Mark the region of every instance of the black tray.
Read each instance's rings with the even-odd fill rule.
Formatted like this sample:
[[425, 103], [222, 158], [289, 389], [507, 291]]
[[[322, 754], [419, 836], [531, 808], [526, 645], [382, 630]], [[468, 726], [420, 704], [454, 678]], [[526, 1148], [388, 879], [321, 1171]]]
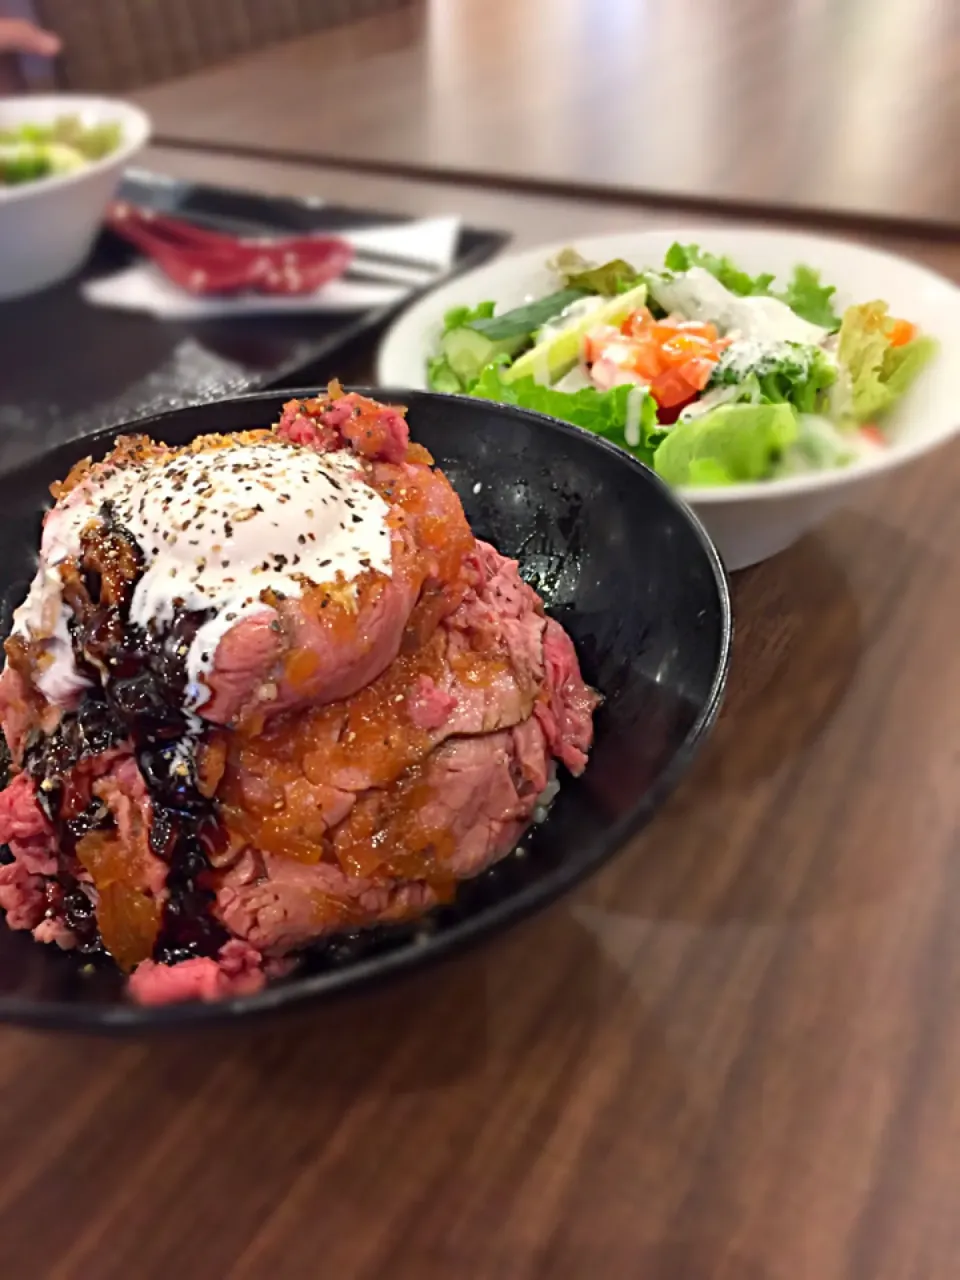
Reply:
[[[399, 306], [346, 314], [257, 317], [177, 322], [88, 306], [79, 294], [77, 277], [33, 296], [0, 304], [0, 465], [8, 466], [66, 440], [163, 411], [261, 388], [319, 383], [339, 373], [355, 379], [356, 345], [366, 344]], [[316, 202], [174, 181], [137, 170], [127, 175], [119, 195], [139, 204], [233, 231], [243, 228], [249, 233], [328, 231], [410, 221], [406, 217]], [[506, 234], [463, 227], [451, 276], [486, 260], [508, 240]], [[133, 261], [135, 250], [107, 231], [100, 238], [80, 279], [111, 272]]]

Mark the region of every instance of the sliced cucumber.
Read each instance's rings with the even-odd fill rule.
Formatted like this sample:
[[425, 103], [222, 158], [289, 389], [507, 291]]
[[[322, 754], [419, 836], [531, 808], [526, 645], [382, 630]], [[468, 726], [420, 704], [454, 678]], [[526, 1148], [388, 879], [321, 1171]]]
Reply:
[[647, 294], [646, 285], [642, 284], [590, 312], [568, 328], [538, 344], [518, 358], [514, 363], [503, 371], [503, 380], [510, 383], [529, 376], [541, 383], [552, 385], [574, 368], [579, 358], [581, 338], [597, 325], [619, 325], [635, 310], [645, 303]]
[[498, 341], [494, 341], [470, 325], [448, 331], [441, 340], [441, 352], [449, 367], [464, 385], [468, 385], [477, 379], [483, 368], [499, 355], [513, 356], [527, 340], [526, 333]]
[[564, 289], [499, 315], [472, 321], [470, 327], [495, 342], [518, 337], [529, 337], [550, 320], [559, 315], [572, 303], [587, 295], [588, 290], [576, 287]]
[[428, 384], [431, 390], [446, 394], [461, 394], [464, 389], [462, 383], [448, 363], [442, 356], [428, 361]]

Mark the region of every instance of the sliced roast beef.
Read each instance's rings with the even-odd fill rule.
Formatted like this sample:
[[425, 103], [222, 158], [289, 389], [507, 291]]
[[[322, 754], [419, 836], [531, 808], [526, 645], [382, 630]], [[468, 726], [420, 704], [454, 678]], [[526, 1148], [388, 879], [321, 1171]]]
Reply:
[[[150, 840], [153, 811], [151, 796], [135, 760], [129, 756], [118, 761], [110, 772], [93, 784], [93, 793], [106, 804], [111, 813], [116, 834], [123, 851], [125, 884], [155, 898], [160, 898], [166, 888], [167, 865], [153, 852]], [[78, 857], [83, 861], [82, 840], [78, 844]], [[97, 884], [97, 878], [92, 868], [88, 868]]]
[[280, 601], [276, 608], [237, 623], [219, 642], [209, 682], [213, 697], [198, 709], [203, 718], [221, 724], [244, 721], [259, 711], [265, 720], [298, 707], [325, 703], [348, 697], [384, 671], [398, 653], [403, 632], [422, 585], [422, 574], [415, 562], [397, 557], [392, 579], [379, 576], [360, 587], [359, 601], [338, 599], [336, 592], [310, 592], [305, 599]]
[[265, 727], [257, 737], [236, 739], [230, 753], [224, 799], [228, 807], [228, 825], [269, 852], [279, 852], [291, 841], [304, 850], [322, 844], [327, 832], [344, 818], [357, 795], [371, 788], [387, 788], [449, 738], [489, 734], [524, 723], [543, 694], [543, 620], [533, 592], [520, 580], [515, 563], [498, 556], [491, 548], [481, 547], [479, 563], [485, 568], [460, 605], [414, 654], [398, 658], [387, 671], [351, 699]]
[[279, 435], [294, 442], [327, 451], [339, 447], [350, 447], [363, 458], [399, 463], [408, 455], [409, 431], [402, 409], [380, 404], [355, 392], [330, 398], [321, 397], [300, 401], [292, 400], [285, 405], [277, 429]]
[[429, 731], [439, 729], [450, 716], [458, 704], [456, 695], [441, 688], [433, 676], [424, 673], [417, 677], [407, 697], [410, 717], [414, 725], [421, 730]]
[[471, 737], [451, 740], [431, 753], [420, 770], [411, 771], [386, 791], [372, 790], [366, 793], [332, 835], [333, 852], [342, 866], [354, 875], [386, 874], [442, 884], [475, 875], [510, 849], [532, 813], [546, 777], [547, 753], [541, 736], [539, 761], [530, 742], [521, 763], [512, 730]]
[[[244, 472], [242, 448], [261, 448], [268, 432], [242, 433], [239, 456], [230, 437], [212, 437], [178, 453], [141, 437], [122, 440], [106, 463], [77, 468], [62, 487], [82, 513], [90, 507], [89, 485], [114, 466], [127, 507], [121, 520], [111, 499], [84, 518], [81, 551], [55, 563], [55, 584], [72, 618], [46, 636], [47, 619], [7, 644], [8, 665], [0, 681], [0, 721], [12, 749], [15, 777], [0, 797], [0, 839], [10, 852], [0, 871], [0, 903], [11, 925], [66, 948], [108, 952], [131, 977], [131, 996], [146, 1005], [249, 994], [291, 963], [296, 952], [331, 934], [416, 918], [509, 853], [554, 788], [554, 760], [578, 774], [585, 765], [597, 695], [584, 684], [572, 643], [510, 560], [473, 537], [456, 494], [425, 451], [410, 442], [403, 412], [356, 395], [334, 395], [286, 404], [271, 449], [283, 455], [277, 484]], [[174, 622], [161, 612], [138, 618], [131, 603], [139, 574], [156, 573], [159, 552], [144, 569], [143, 539], [167, 540], [162, 514], [131, 534], [144, 500], [133, 506], [125, 467], [161, 461], [163, 503], [185, 492], [183, 453], [205, 462], [193, 482], [207, 505], [194, 515], [186, 580], [196, 590], [205, 564], [202, 524], [217, 509], [225, 540], [276, 503], [273, 524], [286, 538], [274, 560], [299, 563], [297, 511], [314, 518], [316, 473], [333, 474], [334, 529], [352, 530], [362, 507], [376, 512], [378, 554], [353, 533], [349, 577], [318, 584], [315, 570], [337, 562], [313, 557], [310, 577], [256, 579], [239, 621], [222, 631], [207, 676], [193, 674], [205, 620], [238, 615], [173, 599]], [[38, 674], [52, 659], [54, 638], [74, 664], [74, 701], [44, 696]], [[237, 572], [261, 573], [259, 535], [246, 532], [246, 551], [211, 544], [231, 584]], [[208, 681], [210, 696], [192, 712], [186, 672]], [[240, 474], [244, 495], [225, 517], [214, 496], [231, 490]], [[336, 464], [297, 454], [292, 447], [339, 455]], [[162, 581], [175, 580], [184, 553], [178, 549]], [[297, 508], [296, 483], [310, 487]]]
[[160, 1005], [193, 1000], [216, 1001], [229, 997], [254, 994], [266, 984], [262, 953], [238, 939], [232, 939], [220, 949], [217, 957], [195, 957], [172, 966], [148, 960], [139, 965], [130, 978], [129, 988], [134, 1000], [145, 1005]]
[[593, 740], [593, 715], [600, 701], [599, 696], [583, 682], [572, 639], [555, 620], [549, 619], [546, 624], [543, 648], [548, 699], [537, 704], [537, 715], [545, 731], [550, 749], [574, 775], [582, 773], [587, 761], [587, 753]]
[[[24, 751], [31, 734], [53, 734], [61, 718], [61, 708], [46, 703], [17, 667], [12, 665], [8, 657], [8, 663], [0, 675], [0, 725], [12, 762], [18, 766], [22, 763]], [[16, 648], [9, 640], [9, 647]]]
[[20, 764], [27, 735], [36, 722], [37, 716], [32, 704], [31, 689], [19, 672], [8, 663], [0, 676], [0, 723], [12, 760]]
[[0, 866], [0, 907], [5, 911], [7, 925], [13, 929], [35, 930], [41, 923], [47, 908], [46, 881], [43, 876], [30, 873], [24, 864], [17, 860], [9, 864]]
[[[99, 756], [86, 756], [64, 776], [60, 790], [60, 811], [69, 822], [100, 804], [107, 815], [97, 828], [77, 839], [73, 849], [63, 848], [62, 835], [47, 818], [39, 802], [36, 781], [26, 772], [21, 772], [0, 795], [0, 843], [6, 843], [12, 862], [0, 869], [0, 902], [12, 927], [34, 929], [39, 941], [55, 941], [63, 948], [75, 943], [69, 923], [56, 916], [54, 906], [62, 900], [64, 875], [96, 905], [99, 929], [106, 946], [122, 966], [129, 969], [151, 954], [164, 902], [167, 866], [149, 847], [152, 803], [141, 773], [128, 750], [112, 749]], [[46, 885], [56, 877], [62, 883], [51, 894]]]
[[[38, 803], [35, 782], [26, 772], [18, 774], [0, 795], [0, 844], [7, 844], [16, 855], [31, 847], [37, 847], [38, 853], [34, 856], [45, 862], [51, 854], [46, 848], [54, 838], [54, 830]], [[48, 872], [47, 865], [35, 867], [39, 873]]]
[[[517, 729], [449, 742], [431, 754], [423, 771], [386, 793], [374, 789], [366, 793], [331, 835], [336, 862], [304, 863], [280, 854], [265, 854], [253, 874], [249, 861], [226, 875], [217, 897], [218, 913], [229, 930], [268, 955], [283, 955], [337, 930], [410, 919], [448, 895], [452, 882], [477, 875], [512, 849], [529, 820], [548, 778], [549, 759], [544, 736], [534, 720]], [[385, 862], [378, 846], [381, 842], [395, 854]], [[376, 868], [375, 874], [362, 874], [365, 864]]]
[[[209, 684], [213, 696], [198, 709], [203, 718], [221, 724], [235, 723], [258, 714], [263, 721], [299, 707], [324, 704], [347, 698], [374, 680], [396, 657], [411, 626], [416, 629], [418, 642], [459, 604], [475, 571], [466, 558], [475, 546], [459, 502], [445, 478], [422, 463], [382, 464], [368, 478], [390, 505], [395, 519], [391, 577], [372, 572], [350, 591], [331, 584], [304, 592], [301, 598], [280, 600], [260, 614], [241, 620], [223, 636], [217, 648]], [[424, 613], [428, 613], [430, 626], [424, 626]]]
[[283, 956], [333, 932], [375, 923], [393, 923], [416, 917], [437, 903], [436, 891], [422, 882], [373, 881], [347, 875], [338, 867], [328, 863], [306, 864], [288, 856], [267, 854], [263, 858], [264, 875], [253, 883], [236, 885], [228, 882], [217, 893], [217, 912], [230, 933], [248, 942], [267, 957]]

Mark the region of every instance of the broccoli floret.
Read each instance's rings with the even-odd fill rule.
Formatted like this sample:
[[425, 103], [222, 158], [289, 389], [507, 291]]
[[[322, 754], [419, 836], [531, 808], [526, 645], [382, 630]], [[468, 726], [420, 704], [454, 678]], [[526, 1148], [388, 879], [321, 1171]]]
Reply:
[[753, 377], [759, 385], [763, 401], [770, 403], [790, 403], [803, 413], [816, 413], [822, 406], [825, 391], [836, 381], [836, 367], [824, 351], [818, 347], [789, 342], [767, 345], [749, 342], [735, 343], [724, 353], [708, 385], [708, 389], [735, 386]]

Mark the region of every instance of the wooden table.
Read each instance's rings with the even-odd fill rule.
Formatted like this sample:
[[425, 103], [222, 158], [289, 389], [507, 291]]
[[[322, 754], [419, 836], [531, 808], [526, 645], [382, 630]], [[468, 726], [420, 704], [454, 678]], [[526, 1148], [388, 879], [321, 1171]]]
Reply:
[[427, 0], [412, 8], [265, 50], [231, 64], [136, 94], [164, 138], [289, 154], [421, 177], [437, 174], [566, 190], [626, 191], [703, 203], [798, 207], [960, 224], [960, 5], [943, 0], [660, 0]]
[[[1, 1029], [0, 1273], [14, 1280], [301, 1280], [585, 1280], [956, 1280], [960, 1247], [960, 863], [960, 442], [877, 486], [787, 553], [734, 579], [737, 639], [727, 707], [691, 775], [648, 830], [591, 882], [530, 922], [450, 963], [334, 1006], [224, 1033], [114, 1043]], [[222, 180], [435, 212], [450, 208], [449, 189], [154, 152], [149, 163]], [[515, 229], [519, 241], [623, 225], [622, 208], [458, 192], [466, 216]], [[891, 241], [960, 277], [958, 249]]]

